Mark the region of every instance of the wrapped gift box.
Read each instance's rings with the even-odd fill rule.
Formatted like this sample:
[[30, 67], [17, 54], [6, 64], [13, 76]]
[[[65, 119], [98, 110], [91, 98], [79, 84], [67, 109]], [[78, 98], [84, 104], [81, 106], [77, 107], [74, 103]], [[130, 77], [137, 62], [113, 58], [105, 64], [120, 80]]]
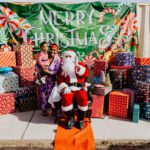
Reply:
[[144, 102], [140, 104], [141, 112], [141, 116], [146, 119], [150, 119], [150, 102]]
[[15, 110], [15, 95], [12, 93], [6, 93], [4, 94], [0, 94], [0, 114], [4, 114], [13, 113]]
[[124, 118], [127, 118], [128, 116], [129, 99], [129, 94], [121, 92], [115, 91], [114, 91], [110, 93], [109, 96], [109, 116]]
[[104, 96], [92, 95], [93, 100], [92, 105], [92, 113], [91, 117], [96, 118], [104, 118], [103, 114], [104, 108]]
[[16, 66], [18, 67], [14, 67], [14, 71], [17, 75], [18, 73], [20, 85], [22, 87], [26, 86], [30, 86], [34, 85], [35, 77], [35, 68], [31, 66], [32, 67], [28, 67]]
[[113, 86], [113, 89], [116, 89], [121, 90], [121, 89], [126, 87], [127, 72], [126, 70], [121, 70], [111, 69], [110, 72], [110, 79]]
[[138, 103], [149, 102], [150, 100], [150, 82], [144, 82], [136, 80], [135, 91], [136, 89], [135, 97], [135, 101]]
[[134, 65], [135, 62], [133, 61], [135, 61], [134, 54], [133, 52], [115, 52], [114, 55], [114, 65], [117, 66], [130, 66]]
[[133, 111], [133, 118], [132, 118], [134, 123], [138, 123], [139, 121], [140, 112], [140, 108], [139, 104], [134, 104]]
[[15, 52], [0, 52], [0, 67], [7, 67], [16, 66], [16, 57]]
[[19, 87], [19, 82], [18, 75], [14, 74], [16, 73], [10, 72], [9, 73], [3, 74], [0, 75], [0, 93], [3, 93], [17, 90]]
[[150, 57], [148, 58], [135, 58], [135, 64], [138, 65], [150, 65]]
[[26, 111], [33, 110], [37, 109], [37, 102], [35, 96], [25, 97], [27, 96], [23, 97], [20, 97], [18, 100], [18, 106], [20, 111]]
[[33, 66], [33, 60], [32, 56], [33, 46], [31, 45], [15, 45], [13, 48], [14, 51], [16, 51], [17, 57], [17, 66], [25, 66], [23, 67], [29, 66]]
[[132, 117], [133, 115], [133, 111], [135, 99], [135, 90], [128, 88], [126, 88], [121, 91], [127, 93], [130, 95], [129, 106], [129, 116]]
[[30, 96], [36, 97], [36, 91], [35, 86], [29, 86], [27, 87], [21, 87], [15, 91], [14, 91], [17, 102], [18, 104], [18, 99], [24, 97], [32, 97]]
[[129, 84], [131, 88], [135, 89], [135, 84], [136, 80], [148, 82], [150, 82], [150, 66], [141, 65], [143, 66], [139, 65], [134, 65], [133, 68], [128, 70], [127, 73], [127, 80], [128, 86]]
[[101, 70], [102, 71], [106, 72], [106, 70], [108, 67], [108, 62], [103, 60], [95, 60], [94, 63], [94, 76], [99, 76], [101, 74]]
[[105, 96], [106, 95], [112, 91], [112, 86], [107, 87], [106, 85], [104, 88], [96, 88], [96, 86], [93, 90], [92, 94], [96, 95]]
[[113, 66], [112, 64], [111, 69], [120, 70], [125, 70], [132, 69], [132, 66]]

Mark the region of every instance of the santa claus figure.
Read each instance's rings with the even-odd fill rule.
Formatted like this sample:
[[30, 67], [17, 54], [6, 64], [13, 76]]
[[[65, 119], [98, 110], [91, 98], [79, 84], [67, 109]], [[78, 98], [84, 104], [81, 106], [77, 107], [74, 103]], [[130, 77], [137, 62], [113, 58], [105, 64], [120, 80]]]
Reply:
[[63, 52], [62, 63], [62, 65], [61, 70], [58, 77], [58, 92], [62, 93], [61, 94], [62, 104], [62, 109], [65, 113], [67, 117], [67, 129], [72, 129], [74, 122], [72, 113], [73, 105], [73, 99], [75, 98], [77, 102], [78, 106], [78, 128], [83, 129], [84, 127], [84, 117], [86, 112], [88, 108], [88, 99], [87, 92], [85, 87], [86, 87], [85, 79], [88, 77], [89, 73], [88, 69], [81, 63], [78, 63], [78, 59], [74, 51], [70, 50]]

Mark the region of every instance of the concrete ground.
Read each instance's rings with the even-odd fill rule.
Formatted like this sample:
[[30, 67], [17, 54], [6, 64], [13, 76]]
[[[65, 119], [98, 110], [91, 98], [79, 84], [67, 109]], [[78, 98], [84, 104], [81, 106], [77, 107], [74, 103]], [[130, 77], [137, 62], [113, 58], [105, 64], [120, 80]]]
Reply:
[[[54, 117], [52, 116], [45, 117], [41, 116], [41, 112], [39, 109], [38, 111], [18, 112], [12, 114], [4, 115], [0, 115], [0, 149], [14, 150], [18, 149], [22, 150], [27, 147], [32, 149], [36, 148], [36, 150], [42, 150], [53, 149], [53, 142], [55, 137], [57, 126], [54, 122]], [[93, 129], [94, 136], [97, 149], [113, 149], [115, 146], [118, 150], [120, 146], [123, 149], [127, 148], [127, 146], [136, 146], [136, 150], [142, 146], [141, 148], [146, 147], [146, 150], [150, 150], [150, 122], [146, 120], [140, 120], [139, 123], [134, 123], [129, 120], [115, 118], [111, 118], [107, 116], [103, 119], [93, 119], [91, 124]]]

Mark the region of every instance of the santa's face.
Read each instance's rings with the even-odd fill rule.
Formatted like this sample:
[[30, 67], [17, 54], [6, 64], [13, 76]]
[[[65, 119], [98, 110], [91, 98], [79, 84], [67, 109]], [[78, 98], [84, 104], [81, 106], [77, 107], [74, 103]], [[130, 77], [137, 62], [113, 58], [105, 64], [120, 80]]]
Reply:
[[73, 56], [72, 56], [68, 54], [68, 55], [63, 56], [63, 58], [62, 63], [63, 61], [62, 69], [64, 72], [64, 73], [69, 75], [70, 73], [74, 72], [75, 64]]

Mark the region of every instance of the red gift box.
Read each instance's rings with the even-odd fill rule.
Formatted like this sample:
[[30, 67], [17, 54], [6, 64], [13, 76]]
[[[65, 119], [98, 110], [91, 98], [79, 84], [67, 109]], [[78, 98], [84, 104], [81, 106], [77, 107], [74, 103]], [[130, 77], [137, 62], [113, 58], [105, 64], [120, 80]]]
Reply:
[[16, 66], [16, 57], [15, 52], [0, 52], [0, 67], [7, 67]]
[[92, 113], [91, 117], [96, 118], [104, 118], [103, 114], [104, 108], [104, 96], [94, 95], [92, 95], [93, 100], [92, 105]]
[[21, 87], [30, 86], [34, 85], [35, 77], [34, 73], [35, 75], [35, 68], [31, 66], [32, 67], [28, 67], [16, 66], [18, 67], [14, 67], [14, 71], [17, 75], [18, 73], [20, 85]]
[[111, 69], [120, 70], [127, 70], [132, 68], [132, 66], [111, 66]]
[[32, 54], [33, 46], [31, 45], [15, 45], [13, 48], [14, 51], [16, 51], [17, 57], [17, 66], [33, 66], [33, 59]]
[[114, 91], [110, 93], [109, 98], [109, 116], [124, 118], [127, 118], [128, 116], [129, 99], [129, 94], [122, 92], [120, 92]]
[[106, 70], [108, 67], [108, 63], [106, 61], [102, 60], [95, 60], [94, 63], [94, 76], [99, 76], [101, 72], [102, 71], [106, 72]]
[[13, 113], [15, 109], [15, 94], [13, 93], [7, 93], [3, 94], [0, 94], [0, 114], [4, 114]]
[[148, 58], [135, 58], [135, 64], [138, 65], [150, 65], [150, 57]]

